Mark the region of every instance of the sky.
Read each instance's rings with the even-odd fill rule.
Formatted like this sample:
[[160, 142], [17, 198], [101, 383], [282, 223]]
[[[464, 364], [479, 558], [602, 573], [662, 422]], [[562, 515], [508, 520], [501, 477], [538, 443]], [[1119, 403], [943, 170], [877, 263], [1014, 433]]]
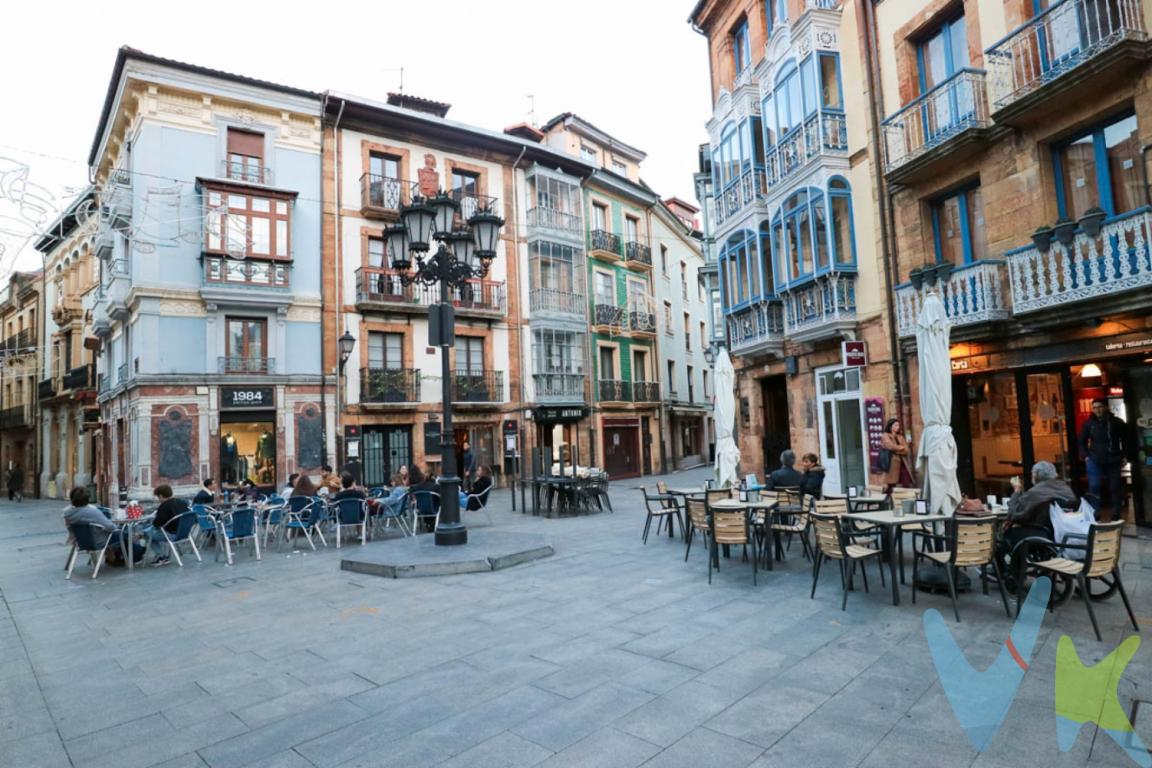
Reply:
[[584, 0], [567, 4], [521, 0], [404, 2], [246, 3], [177, 4], [123, 0], [115, 3], [17, 2], [5, 10], [5, 37], [0, 52], [0, 279], [15, 269], [37, 269], [41, 260], [31, 241], [88, 181], [87, 158], [118, 47], [125, 44], [153, 54], [311, 90], [334, 90], [383, 101], [387, 92], [399, 89], [402, 67], [404, 92], [453, 104], [447, 117], [491, 129], [534, 120], [539, 125], [560, 112], [573, 111], [615, 137], [648, 153], [641, 175], [661, 196], [694, 200], [692, 181], [698, 144], [708, 140], [704, 126], [711, 112], [706, 44], [686, 21], [694, 0]]

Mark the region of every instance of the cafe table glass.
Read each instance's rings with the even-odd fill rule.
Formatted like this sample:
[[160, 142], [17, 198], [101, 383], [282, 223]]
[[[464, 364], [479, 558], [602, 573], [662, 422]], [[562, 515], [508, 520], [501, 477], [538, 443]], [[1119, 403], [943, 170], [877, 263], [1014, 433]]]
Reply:
[[912, 523], [935, 523], [950, 519], [952, 515], [942, 514], [919, 514], [905, 515], [893, 510], [853, 512], [849, 517], [853, 521], [867, 522], [881, 527], [888, 554], [893, 605], [900, 605], [900, 600], [897, 573], [897, 555], [896, 536], [900, 535], [902, 526]]

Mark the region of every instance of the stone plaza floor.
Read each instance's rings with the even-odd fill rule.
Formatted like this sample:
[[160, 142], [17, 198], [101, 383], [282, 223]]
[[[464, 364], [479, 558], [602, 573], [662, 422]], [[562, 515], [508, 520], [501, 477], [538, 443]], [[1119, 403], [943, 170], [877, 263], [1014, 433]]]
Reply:
[[[1084, 606], [1075, 598], [1046, 617], [1030, 666], [1002, 728], [986, 751], [975, 753], [947, 702], [931, 660], [921, 620], [926, 608], [939, 608], [972, 664], [981, 669], [994, 659], [1011, 628], [996, 595], [963, 594], [956, 625], [946, 597], [926, 595], [895, 608], [870, 567], [872, 593], [852, 592], [844, 612], [835, 567], [823, 574], [814, 600], [809, 598], [812, 571], [797, 547], [754, 587], [750, 564], [725, 560], [709, 586], [704, 548], [696, 546], [685, 564], [683, 541], [654, 535], [642, 546], [643, 507], [636, 479], [612, 484], [613, 513], [562, 519], [535, 518], [511, 511], [507, 492], [494, 494], [495, 528], [546, 535], [556, 551], [549, 559], [490, 573], [394, 580], [340, 571], [340, 552], [270, 552], [258, 563], [242, 550], [235, 565], [186, 559], [184, 568], [107, 569], [94, 582], [84, 561], [66, 582], [62, 502], [0, 503], [0, 767], [78, 766], [197, 768], [422, 766], [667, 767], [1026, 766], [1135, 766], [1103, 731], [1088, 723], [1067, 754], [1057, 744], [1053, 686], [1057, 638], [1070, 634], [1085, 663], [1096, 663], [1132, 633], [1119, 598], [1096, 604], [1105, 642], [1095, 643]], [[1152, 627], [1152, 541], [1125, 538], [1123, 576], [1145, 633]], [[1118, 692], [1125, 711], [1142, 699], [1135, 728], [1152, 745], [1152, 647], [1145, 643], [1126, 670]], [[697, 486], [707, 469], [668, 476], [671, 486]]]

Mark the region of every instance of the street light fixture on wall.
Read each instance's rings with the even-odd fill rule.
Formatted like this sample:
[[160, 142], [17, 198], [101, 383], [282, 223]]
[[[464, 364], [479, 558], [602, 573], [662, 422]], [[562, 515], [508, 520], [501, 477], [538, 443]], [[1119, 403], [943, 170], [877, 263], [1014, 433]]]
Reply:
[[340, 354], [340, 370], [342, 372], [353, 351], [357, 339], [351, 335], [347, 328], [343, 335], [338, 339]]
[[460, 480], [457, 473], [452, 415], [453, 383], [449, 351], [455, 344], [453, 291], [466, 292], [469, 281], [484, 277], [497, 253], [496, 249], [504, 220], [484, 206], [484, 198], [477, 198], [478, 209], [467, 221], [467, 229], [455, 229], [454, 223], [461, 204], [441, 190], [431, 198], [418, 198], [400, 208], [401, 223], [385, 229], [392, 266], [404, 286], [416, 283], [440, 287], [440, 303], [429, 307], [429, 346], [440, 346], [444, 392], [442, 400], [441, 457], [442, 474], [439, 479], [441, 507], [435, 534], [435, 544], [439, 546], [461, 545], [467, 543], [467, 529], [460, 520], [459, 497]]

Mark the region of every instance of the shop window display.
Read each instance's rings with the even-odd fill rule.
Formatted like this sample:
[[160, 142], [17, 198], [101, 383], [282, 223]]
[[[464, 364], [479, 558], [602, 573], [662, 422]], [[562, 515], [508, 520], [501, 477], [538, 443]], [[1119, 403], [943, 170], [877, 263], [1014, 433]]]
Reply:
[[277, 481], [276, 474], [276, 443], [273, 422], [243, 422], [222, 425], [220, 449], [221, 480], [223, 485], [236, 485], [247, 479], [260, 486], [275, 486]]

